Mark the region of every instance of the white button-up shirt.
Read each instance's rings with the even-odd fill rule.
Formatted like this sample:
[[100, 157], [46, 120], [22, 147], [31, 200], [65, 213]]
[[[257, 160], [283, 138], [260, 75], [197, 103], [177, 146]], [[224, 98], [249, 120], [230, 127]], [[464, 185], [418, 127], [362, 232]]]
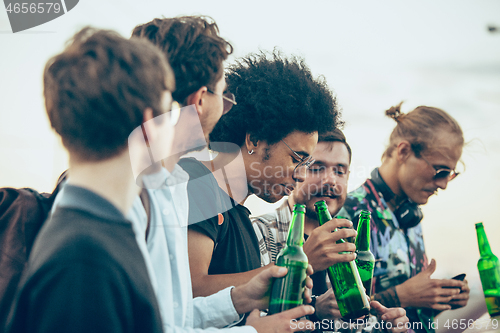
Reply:
[[[156, 292], [165, 332], [212, 332], [229, 325], [240, 319], [232, 303], [230, 287], [208, 297], [193, 298], [188, 256], [187, 237], [188, 203], [187, 183], [189, 179], [188, 174], [177, 164], [171, 174], [163, 168], [160, 172], [145, 176], [143, 180], [149, 196], [150, 206], [150, 228], [146, 244], [145, 237], [147, 225], [147, 215], [140, 198], [136, 198], [129, 215], [136, 233], [136, 239], [143, 254], [153, 287]], [[254, 328], [249, 326], [229, 328], [231, 332], [257, 332]]]

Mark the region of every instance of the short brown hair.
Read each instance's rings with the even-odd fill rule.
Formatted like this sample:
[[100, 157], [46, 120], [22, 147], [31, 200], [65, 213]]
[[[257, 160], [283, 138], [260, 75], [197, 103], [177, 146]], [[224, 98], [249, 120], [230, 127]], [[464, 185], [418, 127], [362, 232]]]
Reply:
[[385, 111], [386, 115], [394, 119], [397, 124], [390, 136], [389, 145], [383, 154], [382, 159], [390, 156], [397, 145], [397, 141], [403, 139], [409, 142], [416, 157], [420, 157], [422, 153], [440, 148], [433, 145], [435, 136], [438, 131], [448, 131], [456, 136], [458, 146], [463, 146], [464, 142], [463, 133], [461, 128], [457, 121], [447, 113], [441, 109], [433, 107], [423, 106], [419, 106], [412, 111], [406, 114], [401, 112], [401, 106], [403, 102]]
[[188, 96], [205, 86], [213, 90], [216, 83], [224, 76], [223, 62], [233, 51], [232, 45], [220, 36], [217, 24], [210, 17], [196, 16], [186, 16], [173, 18], [157, 18], [148, 23], [136, 26], [132, 32], [132, 36], [146, 38], [156, 45], [163, 51], [174, 71], [176, 82], [176, 90], [173, 94], [173, 98], [180, 103], [184, 104]]
[[73, 37], [64, 51], [47, 62], [44, 73], [44, 92], [46, 109], [52, 127], [61, 136], [64, 146], [71, 152], [84, 159], [96, 161], [113, 157], [126, 148], [129, 134], [143, 122], [143, 113], [146, 108], [152, 108], [154, 117], [162, 113], [161, 103], [164, 90], [172, 90], [174, 85], [172, 72], [160, 51], [150, 43], [138, 39], [128, 40], [111, 31], [101, 30], [85, 27]]
[[349, 163], [351, 163], [352, 152], [350, 147], [346, 140], [346, 138], [344, 134], [340, 129], [336, 128], [335, 129], [319, 134], [318, 139], [318, 143], [323, 142], [333, 143], [334, 142], [339, 142], [343, 143], [346, 147], [348, 151], [349, 155]]

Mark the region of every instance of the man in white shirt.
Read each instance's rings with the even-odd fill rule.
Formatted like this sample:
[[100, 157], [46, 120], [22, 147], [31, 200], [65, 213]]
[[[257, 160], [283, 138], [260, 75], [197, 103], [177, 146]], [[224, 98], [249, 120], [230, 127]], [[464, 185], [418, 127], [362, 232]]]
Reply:
[[[241, 314], [257, 309], [267, 308], [265, 295], [272, 277], [282, 276], [286, 273], [276, 266], [263, 272], [248, 283], [236, 288], [229, 287], [212, 296], [193, 299], [187, 247], [187, 223], [188, 219], [187, 174], [177, 164], [179, 157], [188, 152], [206, 146], [206, 139], [222, 114], [228, 111], [235, 102], [232, 94], [224, 93], [226, 86], [224, 78], [223, 62], [232, 51], [232, 46], [218, 35], [217, 24], [201, 17], [180, 17], [169, 19], [156, 19], [134, 29], [133, 36], [149, 39], [163, 50], [175, 74], [176, 86], [173, 98], [184, 106], [181, 111], [175, 128], [176, 132], [170, 156], [162, 156], [163, 162], [156, 164], [157, 172], [143, 178], [145, 188], [136, 200], [129, 216], [134, 222], [138, 241], [143, 243], [142, 249], [159, 303], [165, 332], [198, 332], [202, 329], [213, 331], [238, 321]], [[291, 327], [290, 320], [312, 313], [313, 309], [309, 306], [302, 306], [271, 317], [260, 317], [258, 311], [254, 311], [247, 319], [247, 326], [230, 328], [232, 331], [251, 332], [289, 332], [299, 330]], [[148, 243], [144, 245], [144, 234]], [[154, 147], [154, 142], [149, 142], [150, 146]]]

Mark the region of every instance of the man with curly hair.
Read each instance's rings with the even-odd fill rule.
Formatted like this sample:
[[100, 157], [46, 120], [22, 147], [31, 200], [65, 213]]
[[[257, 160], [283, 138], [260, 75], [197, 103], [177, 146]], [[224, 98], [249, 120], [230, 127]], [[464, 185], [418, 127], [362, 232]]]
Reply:
[[306, 167], [311, 163], [311, 155], [317, 143], [318, 134], [341, 124], [336, 100], [324, 80], [315, 78], [302, 59], [292, 57], [288, 58], [276, 51], [269, 55], [265, 53], [253, 54], [243, 58], [230, 68], [226, 78], [229, 89], [235, 93], [238, 103], [219, 121], [210, 135], [210, 148], [218, 153], [214, 160], [201, 162], [190, 158], [180, 160], [181, 165], [195, 181], [190, 181], [188, 186], [189, 198], [189, 256], [194, 296], [203, 296], [211, 294], [232, 285], [239, 285], [246, 282], [261, 271], [259, 246], [249, 218], [250, 212], [243, 204], [247, 197], [253, 194], [270, 203], [275, 202], [292, 191], [296, 183], [304, 180]]
[[[187, 243], [188, 197], [186, 188], [189, 177], [177, 163], [181, 154], [206, 146], [208, 135], [224, 112], [228, 111], [234, 103], [234, 96], [225, 92], [226, 87], [223, 62], [233, 50], [231, 44], [219, 36], [217, 24], [210, 18], [194, 16], [155, 19], [134, 29], [133, 36], [148, 39], [162, 50], [172, 67], [176, 81], [176, 90], [172, 94], [173, 98], [183, 106], [176, 125], [173, 146], [174, 153], [161, 162], [164, 167], [156, 173], [143, 177], [147, 188], [143, 189], [140, 198], [136, 198], [130, 217], [139, 230], [143, 241], [147, 241], [148, 259], [152, 268], [151, 278], [159, 303], [165, 332], [213, 332], [240, 319], [240, 314], [256, 309], [266, 309], [268, 301], [266, 295], [272, 277], [284, 276], [285, 272], [280, 272], [278, 267], [265, 271], [247, 284], [233, 288], [229, 285], [218, 293], [209, 297], [193, 299], [189, 267]], [[314, 312], [310, 306], [304, 306], [267, 318], [261, 318], [256, 310], [245, 323], [250, 326], [231, 328], [231, 332], [291, 332], [290, 320]]]

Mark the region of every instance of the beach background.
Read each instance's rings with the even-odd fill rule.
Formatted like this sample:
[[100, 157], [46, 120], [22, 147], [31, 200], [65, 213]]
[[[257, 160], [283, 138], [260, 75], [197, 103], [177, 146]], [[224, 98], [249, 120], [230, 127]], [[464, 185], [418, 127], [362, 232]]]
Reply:
[[[463, 173], [422, 207], [425, 216], [422, 222], [428, 257], [437, 259], [436, 278], [446, 278], [465, 272], [471, 288], [471, 301], [466, 308], [441, 314], [439, 331], [446, 331], [443, 325], [445, 317], [470, 318], [479, 316], [485, 309], [476, 263], [479, 258], [474, 223], [483, 221], [494, 254], [500, 255], [500, 222], [496, 212], [500, 198], [500, 31], [488, 31], [488, 26], [500, 27], [500, 0], [395, 1], [342, 1], [338, 0], [288, 1], [235, 1], [81, 0], [73, 9], [57, 19], [25, 31], [13, 34], [4, 7], [0, 8], [0, 187], [31, 187], [41, 191], [51, 191], [59, 175], [67, 166], [67, 157], [59, 141], [51, 129], [44, 111], [42, 92], [42, 76], [44, 65], [49, 58], [62, 50], [65, 42], [77, 31], [87, 25], [115, 30], [128, 38], [135, 25], [163, 16], [194, 15], [209, 15], [215, 19], [223, 36], [233, 44], [235, 53], [228, 60], [229, 65], [235, 58], [260, 50], [272, 51], [276, 46], [287, 55], [293, 54], [303, 57], [315, 75], [325, 77], [343, 110], [344, 130], [353, 152], [349, 190], [356, 189], [379, 163], [395, 122], [383, 115], [386, 109], [404, 100], [403, 111], [407, 112], [420, 105], [434, 106], [447, 110], [461, 124], [467, 142], [459, 168]], [[252, 196], [246, 203], [255, 216], [271, 210], [278, 204], [270, 205]]]

